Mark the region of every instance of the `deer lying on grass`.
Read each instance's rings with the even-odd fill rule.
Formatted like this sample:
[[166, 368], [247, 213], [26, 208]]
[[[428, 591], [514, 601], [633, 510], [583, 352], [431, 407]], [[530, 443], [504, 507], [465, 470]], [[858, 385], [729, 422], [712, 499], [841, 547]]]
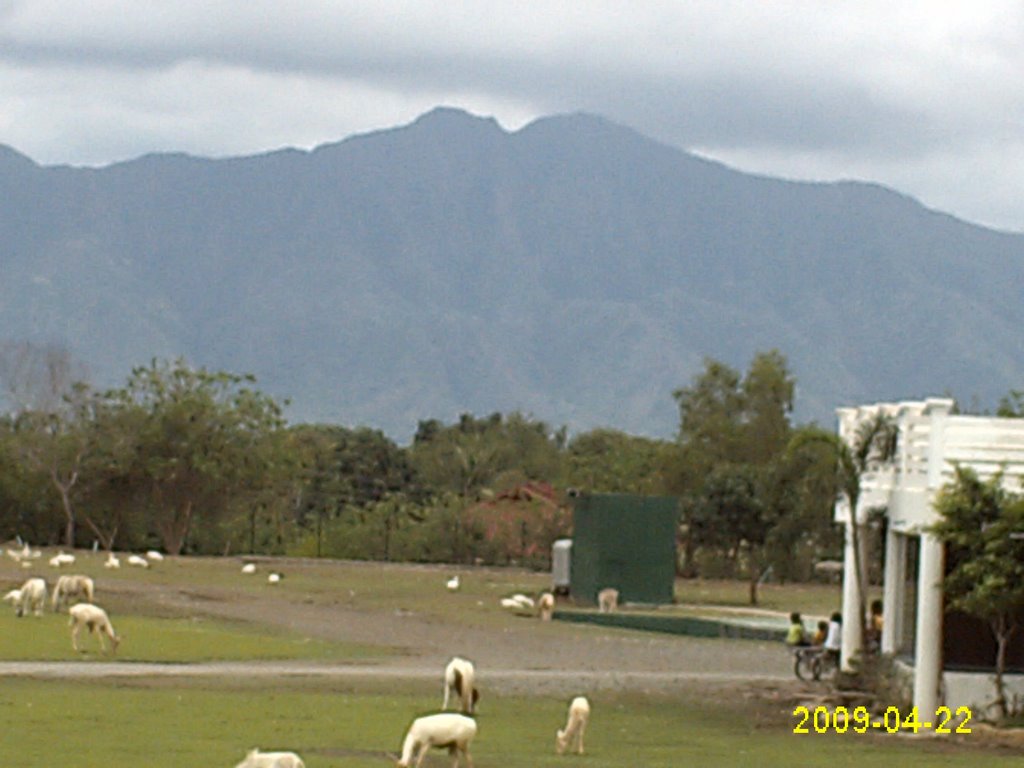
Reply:
[[304, 762], [296, 753], [283, 751], [269, 752], [260, 752], [257, 747], [248, 752], [245, 760], [238, 764], [235, 768], [305, 768]]

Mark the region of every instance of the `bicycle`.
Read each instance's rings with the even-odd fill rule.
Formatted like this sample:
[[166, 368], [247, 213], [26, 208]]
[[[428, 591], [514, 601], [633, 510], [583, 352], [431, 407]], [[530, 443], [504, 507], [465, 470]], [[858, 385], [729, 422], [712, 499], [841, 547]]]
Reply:
[[838, 652], [822, 650], [812, 663], [812, 675], [814, 680], [819, 681], [828, 681], [833, 679], [839, 671], [839, 656]]
[[820, 648], [812, 646], [799, 646], [791, 649], [794, 660], [794, 673], [797, 679], [804, 681], [813, 679], [813, 663], [820, 652]]
[[794, 663], [794, 673], [797, 678], [803, 681], [813, 680], [818, 681], [831, 679], [838, 670], [838, 664], [834, 654], [830, 653], [820, 646], [801, 646], [793, 649]]

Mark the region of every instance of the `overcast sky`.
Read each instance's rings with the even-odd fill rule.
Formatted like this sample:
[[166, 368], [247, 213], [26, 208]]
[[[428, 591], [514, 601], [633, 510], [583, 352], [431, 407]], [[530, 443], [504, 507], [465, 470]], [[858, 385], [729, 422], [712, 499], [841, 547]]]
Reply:
[[0, 141], [45, 164], [101, 165], [155, 151], [182, 151], [207, 156], [248, 154], [286, 146], [310, 147], [350, 135], [407, 123], [437, 105], [459, 106], [515, 130], [538, 116], [577, 111], [596, 113], [669, 143], [747, 170], [788, 178], [875, 180], [970, 221], [1024, 232], [1024, 4], [1018, 0], [858, 0], [854, 2], [754, 0], [464, 2], [453, 0], [0, 0]]

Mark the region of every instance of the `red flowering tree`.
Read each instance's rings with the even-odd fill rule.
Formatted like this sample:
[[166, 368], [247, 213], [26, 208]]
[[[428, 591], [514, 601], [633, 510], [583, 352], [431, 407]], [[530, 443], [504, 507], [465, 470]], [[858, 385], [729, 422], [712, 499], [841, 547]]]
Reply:
[[551, 546], [556, 539], [566, 536], [571, 529], [571, 514], [568, 508], [561, 504], [554, 489], [549, 484], [528, 482], [503, 491], [495, 497], [472, 506], [466, 510], [466, 520], [469, 527], [482, 537], [493, 560], [507, 564], [515, 562], [538, 567], [550, 567]]

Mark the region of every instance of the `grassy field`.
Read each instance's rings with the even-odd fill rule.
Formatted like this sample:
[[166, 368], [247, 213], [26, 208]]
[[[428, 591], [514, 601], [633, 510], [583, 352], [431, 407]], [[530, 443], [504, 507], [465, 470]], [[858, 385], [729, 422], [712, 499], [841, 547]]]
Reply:
[[[438, 709], [441, 685], [414, 680], [392, 679], [356, 683], [334, 678], [185, 678], [160, 676], [88, 681], [14, 678], [0, 680], [0, 711], [7, 739], [4, 760], [6, 766], [151, 766], [236, 765], [250, 747], [295, 749], [312, 768], [390, 765], [412, 717]], [[255, 621], [224, 621], [203, 615], [201, 598], [185, 603], [149, 599], [147, 587], [186, 597], [196, 590], [222, 590], [233, 599], [258, 599], [267, 592], [317, 607], [339, 605], [388, 614], [409, 609], [453, 628], [471, 626], [501, 631], [520, 620], [495, 608], [500, 598], [517, 591], [534, 593], [550, 585], [548, 575], [515, 570], [353, 563], [261, 562], [256, 576], [241, 575], [239, 559], [171, 559], [148, 571], [102, 569], [102, 555], [83, 554], [74, 569], [97, 579], [97, 601], [109, 608], [118, 631], [126, 637], [118, 661], [307, 660], [346, 661], [385, 657], [394, 650], [384, 645], [358, 645], [318, 640]], [[731, 688], [682, 689], [675, 693], [595, 692], [591, 697], [594, 710], [584, 758], [555, 757], [553, 731], [564, 722], [567, 700], [546, 694], [528, 696], [488, 691], [479, 718], [480, 733], [473, 749], [476, 765], [530, 768], [570, 764], [597, 768], [761, 765], [766, 766], [821, 765], [861, 768], [866, 761], [917, 766], [1020, 765], [1019, 757], [977, 747], [977, 743], [873, 734], [795, 735], [792, 707], [736, 685]], [[72, 652], [65, 615], [17, 618], [7, 605], [0, 606], [0, 660], [106, 659], [94, 651], [81, 655]], [[838, 586], [768, 585], [762, 591], [762, 609], [825, 614], [838, 605]], [[677, 584], [679, 604], [664, 611], [737, 609], [746, 606], [746, 584], [732, 582], [690, 581]], [[16, 587], [29, 574], [12, 563], [0, 562], [0, 583]], [[569, 643], [583, 629], [551, 626], [553, 640]], [[460, 573], [463, 588], [453, 595], [443, 588], [447, 577]], [[273, 587], [265, 581], [271, 567], [285, 571], [285, 581]], [[38, 565], [33, 568], [52, 585], [56, 572]], [[450, 764], [441, 752], [426, 762], [435, 768]]]
[[[4, 764], [10, 768], [71, 765], [81, 768], [151, 765], [156, 766], [235, 765], [251, 747], [296, 749], [311, 768], [387, 765], [400, 747], [406, 725], [416, 715], [437, 708], [437, 686], [400, 683], [354, 687], [314, 682], [272, 685], [168, 680], [135, 680], [119, 683], [10, 680], [0, 681], [0, 705], [6, 734], [18, 734], [5, 751]], [[532, 768], [570, 764], [595, 768], [676, 768], [682, 764], [710, 768], [741, 765], [780, 766], [828, 764], [837, 768], [859, 768], [866, 763], [922, 766], [1020, 765], [1019, 757], [990, 751], [983, 753], [949, 741], [911, 739], [885, 735], [793, 735], [791, 718], [740, 701], [722, 702], [621, 693], [592, 697], [593, 713], [586, 740], [587, 754], [581, 758], [555, 757], [553, 732], [564, 720], [566, 701], [550, 698], [494, 697], [479, 714], [479, 735], [472, 749], [477, 767]], [[448, 766], [446, 755], [435, 751], [427, 766]]]
[[[268, 589], [265, 577], [270, 568], [284, 568], [286, 578], [275, 590], [300, 595], [305, 603], [325, 605], [343, 604], [369, 610], [415, 610], [443, 620], [476, 626], [500, 626], [506, 619], [492, 608], [501, 598], [517, 592], [535, 594], [550, 587], [550, 574], [511, 569], [423, 566], [377, 563], [288, 561], [287, 565], [260, 562], [260, 572], [254, 575], [240, 574], [240, 558], [172, 558], [147, 571], [127, 567], [111, 571], [103, 568], [104, 553], [80, 553], [72, 571], [94, 577], [98, 586], [97, 600], [114, 612], [169, 618], [177, 616], [174, 611], [155, 603], [137, 602], [117, 590], [120, 584], [149, 584], [171, 586], [186, 592], [191, 588], [219, 588], [256, 596]], [[677, 580], [674, 591], [677, 605], [659, 607], [658, 612], [698, 613], [716, 609], [748, 610], [748, 585], [740, 580]], [[796, 610], [807, 616], [826, 616], [840, 607], [841, 587], [831, 584], [769, 584], [760, 586], [758, 610], [785, 613]], [[42, 564], [27, 573], [12, 562], [0, 559], [0, 585], [17, 586], [29, 575], [42, 575], [52, 584], [58, 573]], [[440, 588], [446, 579], [457, 572], [462, 578], [462, 590], [453, 598]]]
[[[374, 647], [323, 641], [292, 634], [257, 628], [247, 624], [200, 618], [158, 618], [130, 615], [116, 617], [115, 628], [124, 641], [117, 655], [118, 661], [167, 663], [184, 662], [303, 659], [340, 661], [364, 659], [382, 655], [385, 651]], [[5, 611], [0, 618], [0, 661], [27, 661], [109, 660], [101, 651], [97, 638], [83, 632], [78, 640], [84, 653], [75, 653], [72, 649], [67, 617], [48, 613], [39, 618], [31, 617], [18, 619]]]
[[[839, 585], [818, 583], [781, 585], [770, 583], [759, 586], [757, 608], [784, 612], [797, 611], [807, 615], [827, 615], [840, 608], [841, 590]], [[738, 608], [749, 608], [749, 587], [744, 581], [694, 579], [690, 580], [677, 580], [675, 588], [676, 601], [681, 605], [726, 606]]]
[[[148, 584], [166, 586], [187, 594], [192, 589], [221, 589], [256, 598], [271, 589], [310, 604], [327, 606], [340, 604], [367, 610], [414, 610], [440, 619], [481, 626], [499, 626], [504, 620], [501, 613], [493, 610], [500, 598], [516, 592], [536, 593], [550, 587], [550, 575], [514, 569], [425, 566], [345, 561], [315, 561], [259, 559], [259, 571], [251, 576], [240, 573], [240, 558], [171, 558], [148, 570], [123, 567], [112, 571], [102, 567], [104, 553], [79, 553], [77, 562], [64, 572], [81, 573], [93, 577], [97, 586], [96, 602], [119, 614], [130, 613], [162, 618], [180, 616], [180, 612], [156, 602], [135, 599], [122, 588]], [[43, 576], [51, 587], [61, 573], [42, 564], [26, 572], [10, 561], [0, 557], [0, 583], [5, 590], [18, 586], [29, 576]], [[449, 575], [461, 574], [463, 588], [453, 596], [442, 588]], [[266, 576], [272, 570], [282, 571], [286, 577], [276, 586], [267, 585]]]

